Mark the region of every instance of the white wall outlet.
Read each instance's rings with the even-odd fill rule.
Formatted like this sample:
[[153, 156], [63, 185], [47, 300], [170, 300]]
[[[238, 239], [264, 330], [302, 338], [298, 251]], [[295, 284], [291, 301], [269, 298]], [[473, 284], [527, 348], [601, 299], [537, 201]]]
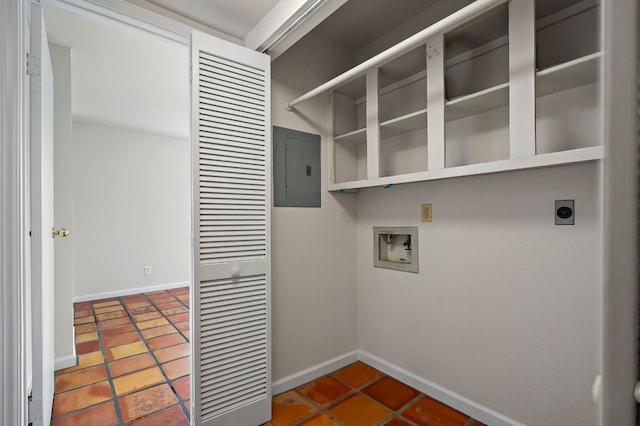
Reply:
[[146, 275], [150, 275], [152, 272], [151, 266], [145, 266], [144, 269], [144, 274]]

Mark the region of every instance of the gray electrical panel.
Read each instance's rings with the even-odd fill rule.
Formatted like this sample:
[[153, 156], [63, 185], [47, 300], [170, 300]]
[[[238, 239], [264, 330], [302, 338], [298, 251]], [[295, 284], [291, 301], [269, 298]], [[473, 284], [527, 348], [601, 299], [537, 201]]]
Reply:
[[320, 136], [304, 132], [273, 126], [273, 163], [274, 203], [275, 207], [321, 207], [320, 178]]

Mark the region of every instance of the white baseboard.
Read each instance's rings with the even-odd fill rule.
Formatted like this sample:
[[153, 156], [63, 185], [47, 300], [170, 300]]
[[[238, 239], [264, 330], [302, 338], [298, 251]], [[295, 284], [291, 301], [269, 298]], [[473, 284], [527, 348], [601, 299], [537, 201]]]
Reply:
[[358, 351], [353, 351], [327, 361], [308, 368], [279, 380], [272, 382], [272, 394], [276, 395], [287, 391], [313, 380], [354, 363], [358, 360]]
[[78, 365], [78, 358], [76, 354], [75, 346], [75, 325], [72, 328], [72, 341], [73, 339], [72, 346], [72, 354], [64, 357], [56, 358], [54, 361], [54, 370], [56, 371], [72, 367]]
[[180, 282], [178, 283], [172, 283], [152, 286], [129, 289], [119, 290], [108, 292], [92, 294], [80, 296], [75, 296], [73, 299], [74, 303], [91, 301], [131, 295], [156, 291], [167, 290], [189, 286], [189, 282]]
[[77, 357], [74, 353], [74, 355], [66, 356], [67, 357], [56, 358], [54, 362], [54, 370], [56, 371], [72, 367], [74, 367], [79, 364], [78, 363]]
[[447, 389], [391, 363], [363, 351], [357, 351], [359, 360], [408, 385], [435, 399], [444, 403], [486, 424], [493, 426], [525, 426], [524, 424], [503, 415]]

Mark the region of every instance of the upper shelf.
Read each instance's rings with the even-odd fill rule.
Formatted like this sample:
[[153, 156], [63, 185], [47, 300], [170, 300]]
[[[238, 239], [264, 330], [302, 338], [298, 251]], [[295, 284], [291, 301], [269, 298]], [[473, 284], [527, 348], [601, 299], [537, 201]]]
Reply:
[[[600, 62], [603, 55], [601, 51], [537, 72], [536, 85], [536, 96], [540, 97], [592, 83], [597, 82], [599, 77]], [[446, 120], [451, 121], [505, 107], [509, 105], [509, 83], [505, 83], [474, 93], [453, 99], [446, 102]], [[385, 138], [420, 129], [426, 127], [426, 108], [381, 123], [381, 137]], [[361, 129], [335, 137], [335, 141], [361, 143], [366, 141], [366, 129]], [[416, 77], [424, 78], [422, 73]]]
[[[536, 96], [539, 97], [567, 90], [598, 81], [599, 77], [600, 62], [603, 55], [601, 51], [540, 71], [536, 73]], [[508, 106], [509, 102], [509, 84], [505, 83], [475, 93], [450, 100], [446, 104], [446, 120], [451, 121]]]
[[446, 120], [451, 121], [473, 115], [475, 115], [502, 107], [507, 106], [509, 102], [509, 83], [505, 83], [468, 95], [459, 97], [446, 102]]
[[427, 109], [423, 109], [400, 117], [385, 121], [380, 124], [381, 138], [386, 138], [417, 130], [422, 128], [426, 128], [427, 124]]
[[592, 54], [542, 70], [537, 73], [536, 86], [536, 95], [539, 97], [588, 84], [598, 81], [599, 77], [600, 63], [603, 56], [603, 52], [597, 52]]
[[336, 142], [353, 143], [366, 143], [366, 128], [362, 128], [347, 133], [335, 136], [334, 139]]

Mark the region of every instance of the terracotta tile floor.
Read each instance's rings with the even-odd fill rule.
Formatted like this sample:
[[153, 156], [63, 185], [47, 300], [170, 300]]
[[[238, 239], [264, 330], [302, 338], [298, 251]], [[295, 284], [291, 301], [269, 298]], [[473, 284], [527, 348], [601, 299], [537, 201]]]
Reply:
[[[75, 304], [76, 345], [80, 365], [57, 372], [52, 421], [52, 426], [109, 426], [127, 425], [180, 426], [189, 424], [189, 293], [187, 288], [178, 289]], [[360, 362], [347, 367], [274, 397], [272, 419], [268, 426], [429, 426], [485, 426], [479, 422]]]
[[347, 367], [287, 392], [274, 397], [272, 402], [273, 412], [272, 420], [265, 425], [276, 426], [374, 426], [382, 425], [391, 426], [484, 426], [483, 424], [451, 408], [384, 374], [361, 362], [357, 362]]
[[52, 426], [94, 426], [127, 425], [181, 426], [189, 424], [189, 292], [187, 287], [173, 290], [160, 291], [111, 299], [75, 304], [74, 309], [76, 336], [76, 351], [80, 365], [56, 372], [56, 379], [52, 421]]

